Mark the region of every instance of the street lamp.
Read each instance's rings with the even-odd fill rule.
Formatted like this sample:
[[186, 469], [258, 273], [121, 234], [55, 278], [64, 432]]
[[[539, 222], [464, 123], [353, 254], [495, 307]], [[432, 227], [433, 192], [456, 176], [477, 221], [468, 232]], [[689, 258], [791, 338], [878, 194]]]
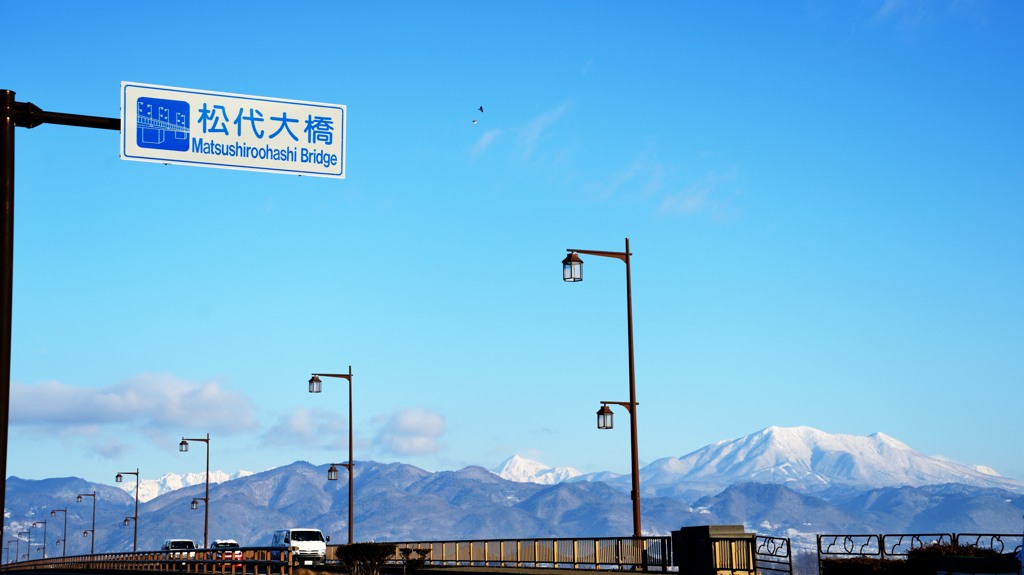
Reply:
[[25, 531], [23, 532], [18, 533], [19, 540], [21, 535], [27, 535], [27, 547], [26, 560], [30, 560], [31, 542], [30, 531]]
[[123, 475], [133, 475], [136, 477], [135, 496], [135, 514], [131, 517], [125, 517], [123, 525], [128, 526], [131, 519], [134, 524], [133, 543], [133, 552], [137, 552], [137, 540], [139, 489], [140, 477], [138, 467], [135, 472], [119, 472], [115, 477], [115, 482], [119, 483], [123, 481]]
[[45, 520], [33, 521], [32, 527], [38, 527], [39, 524], [42, 523], [44, 530], [44, 538], [42, 550], [43, 550], [43, 559], [47, 558], [46, 550], [47, 542], [47, 521]]
[[[206, 486], [205, 497], [201, 498], [206, 504], [204, 507], [204, 549], [208, 547], [209, 501], [209, 469], [210, 447], [210, 436], [208, 432], [205, 438], [183, 438], [179, 444], [179, 452], [188, 452], [189, 441], [200, 441], [206, 443]], [[194, 500], [192, 504], [192, 509], [197, 509], [198, 503]]]
[[320, 393], [322, 385], [320, 377], [328, 377], [346, 379], [348, 383], [348, 456], [348, 463], [332, 463], [328, 471], [328, 480], [337, 480], [339, 475], [337, 465], [345, 467], [348, 471], [348, 543], [353, 544], [353, 504], [354, 500], [353, 491], [353, 436], [352, 413], [352, 369], [350, 364], [347, 374], [312, 373], [309, 383], [309, 393]]
[[63, 538], [56, 543], [61, 543], [62, 549], [62, 557], [64, 557], [66, 552], [66, 543], [65, 545], [67, 534], [67, 508], [60, 509], [51, 510], [50, 517], [56, 517], [57, 513], [60, 512], [64, 514], [63, 534]]
[[[92, 518], [92, 528], [83, 532], [83, 536], [87, 538], [91, 532], [91, 546], [90, 555], [94, 555], [95, 545], [95, 526], [96, 504], [96, 490], [91, 493], [81, 494], [77, 495], [77, 502], [81, 503], [84, 497], [91, 497], [93, 501]], [[66, 547], [66, 540], [65, 545]]]
[[17, 554], [20, 550], [19, 547], [20, 547], [19, 543], [21, 542], [17, 539], [10, 539], [12, 540], [7, 540], [6, 544], [7, 556], [8, 556], [7, 561], [8, 564], [12, 562], [11, 557], [10, 551], [9, 549], [10, 543], [15, 542], [16, 544], [16, 551], [15, 562], [17, 559]]
[[607, 404], [622, 405], [630, 414], [631, 450], [631, 470], [632, 478], [631, 497], [633, 509], [633, 538], [641, 538], [640, 484], [636, 412], [637, 404], [635, 386], [634, 350], [631, 296], [630, 254], [629, 238], [626, 238], [624, 252], [574, 249], [567, 249], [568, 254], [563, 261], [563, 280], [567, 282], [582, 282], [582, 261], [578, 254], [584, 254], [619, 259], [625, 263], [626, 279], [627, 326], [628, 340], [629, 402], [602, 402], [602, 408], [597, 412], [599, 429], [612, 429], [612, 413]]

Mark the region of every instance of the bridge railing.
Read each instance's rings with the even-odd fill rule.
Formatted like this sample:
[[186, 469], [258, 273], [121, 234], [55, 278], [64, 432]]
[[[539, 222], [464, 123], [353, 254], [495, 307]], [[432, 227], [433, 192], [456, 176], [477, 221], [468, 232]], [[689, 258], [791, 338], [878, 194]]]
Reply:
[[[423, 541], [393, 542], [395, 552], [389, 564], [401, 566], [405, 557], [423, 559], [425, 566], [454, 566], [621, 570], [676, 571], [670, 535], [637, 538], [572, 538]], [[149, 571], [223, 575], [292, 575], [292, 566], [282, 548], [258, 547], [259, 548], [204, 549], [182, 552], [155, 551], [134, 553], [125, 552], [40, 559], [12, 563], [2, 566], [2, 571], [78, 571], [101, 570]], [[732, 555], [715, 553], [713, 560], [718, 573], [747, 574], [773, 572], [777, 575], [792, 574], [792, 560], [789, 539], [757, 536], [748, 558], [738, 567]], [[329, 545], [328, 560], [334, 559], [337, 546]]]
[[934, 544], [984, 548], [991, 549], [999, 553], [1018, 552], [1024, 544], [1024, 534], [935, 533], [933, 534], [826, 534], [817, 536], [817, 548], [819, 569], [822, 573], [822, 562], [829, 559], [846, 559], [859, 557], [897, 560], [906, 559], [911, 550]]
[[104, 570], [147, 571], [211, 574], [291, 575], [291, 566], [287, 559], [287, 552], [279, 548], [260, 547], [256, 548], [204, 549], [181, 551], [157, 551], [108, 553], [37, 559], [9, 563], [2, 566], [2, 571], [36, 571], [47, 570], [70, 571]]
[[438, 566], [520, 567], [580, 568], [593, 569], [635, 569], [668, 571], [672, 564], [671, 537], [663, 536], [652, 537], [516, 539], [394, 542], [396, 551], [390, 564], [402, 564], [402, 550], [412, 550], [422, 556], [425, 565]]

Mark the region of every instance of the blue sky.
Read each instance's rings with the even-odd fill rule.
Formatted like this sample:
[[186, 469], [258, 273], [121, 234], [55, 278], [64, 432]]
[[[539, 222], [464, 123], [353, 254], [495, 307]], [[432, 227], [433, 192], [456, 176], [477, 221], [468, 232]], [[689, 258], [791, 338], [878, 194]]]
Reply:
[[310, 372], [354, 372], [355, 460], [400, 461], [432, 470], [494, 465], [513, 454], [585, 471], [629, 472], [628, 418], [620, 409], [613, 432], [595, 429], [599, 402], [628, 400], [624, 266], [617, 260], [585, 257], [585, 282], [564, 284], [559, 267], [567, 249], [620, 250], [631, 241], [639, 439], [642, 464], [779, 424], [856, 435], [884, 432], [920, 451], [1023, 479], [1021, 397], [1024, 386], [1024, 145], [1021, 3], [971, 1], [729, 2], [181, 2], [170, 5], [4, 1], [0, 18], [29, 24], [8, 29], [1, 87], [47, 111], [117, 117], [121, 81], [347, 105], [346, 180], [120, 161], [116, 132], [48, 125], [17, 131], [12, 387], [8, 474], [29, 479], [72, 475], [110, 484], [118, 471], [140, 468], [143, 478], [203, 470], [202, 450], [178, 454], [179, 439], [210, 434], [213, 469], [258, 471], [300, 460], [337, 463], [346, 459], [347, 400], [344, 380], [325, 380], [321, 396], [306, 392]]

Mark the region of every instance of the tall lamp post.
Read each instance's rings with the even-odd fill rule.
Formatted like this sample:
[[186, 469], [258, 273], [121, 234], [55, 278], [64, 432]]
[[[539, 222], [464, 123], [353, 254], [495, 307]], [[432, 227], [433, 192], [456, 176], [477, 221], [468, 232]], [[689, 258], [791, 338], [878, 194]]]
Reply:
[[[77, 502], [81, 503], [84, 497], [91, 497], [93, 501], [92, 518], [92, 527], [88, 530], [84, 530], [83, 535], [88, 537], [91, 533], [91, 546], [90, 555], [94, 555], [95, 545], [95, 525], [96, 503], [96, 490], [91, 493], [81, 494], [77, 495]], [[66, 539], [65, 541], [65, 548], [66, 546]]]
[[[19, 541], [21, 535], [27, 535], [27, 547], [26, 560], [30, 560], [31, 540], [30, 531], [26, 531], [22, 532], [18, 532]], [[20, 548], [15, 550], [20, 553]]]
[[574, 249], [567, 249], [568, 254], [563, 261], [563, 280], [567, 282], [582, 282], [582, 261], [578, 254], [584, 254], [619, 259], [625, 263], [628, 346], [629, 390], [629, 402], [602, 402], [602, 408], [598, 412], [598, 428], [603, 429], [612, 429], [612, 413], [607, 404], [621, 405], [626, 408], [630, 415], [631, 451], [631, 471], [632, 477], [631, 496], [633, 511], [633, 538], [641, 538], [640, 485], [637, 428], [635, 379], [633, 327], [631, 297], [630, 253], [629, 238], [626, 238], [624, 252]]
[[348, 384], [348, 463], [332, 463], [328, 471], [328, 480], [338, 480], [337, 464], [345, 467], [348, 471], [348, 543], [352, 545], [354, 528], [353, 521], [353, 435], [352, 412], [352, 369], [350, 364], [347, 374], [313, 373], [308, 383], [310, 393], [320, 393], [322, 385], [320, 377], [326, 377], [346, 379]]
[[55, 518], [58, 512], [65, 514], [64, 515], [63, 533], [63, 537], [60, 541], [62, 548], [62, 558], [66, 555], [67, 524], [67, 508], [60, 509], [51, 510], [50, 516]]
[[185, 438], [184, 436], [179, 444], [179, 452], [188, 452], [189, 441], [198, 441], [206, 443], [206, 479], [205, 498], [195, 498], [192, 503], [192, 509], [197, 509], [198, 505], [197, 501], [201, 499], [205, 502], [204, 509], [204, 542], [203, 549], [208, 548], [208, 529], [209, 507], [209, 469], [210, 447], [210, 436], [208, 432], [205, 438]]
[[32, 527], [38, 527], [41, 522], [44, 529], [44, 534], [43, 545], [42, 549], [43, 553], [42, 558], [45, 559], [47, 558], [46, 548], [47, 546], [47, 521], [45, 520], [33, 521]]
[[115, 477], [115, 482], [119, 483], [123, 481], [123, 475], [133, 475], [136, 477], [135, 496], [135, 511], [134, 516], [125, 518], [123, 523], [126, 527], [131, 519], [134, 525], [133, 542], [133, 552], [137, 552], [137, 533], [139, 493], [139, 484], [140, 480], [138, 467], [135, 472], [119, 472]]

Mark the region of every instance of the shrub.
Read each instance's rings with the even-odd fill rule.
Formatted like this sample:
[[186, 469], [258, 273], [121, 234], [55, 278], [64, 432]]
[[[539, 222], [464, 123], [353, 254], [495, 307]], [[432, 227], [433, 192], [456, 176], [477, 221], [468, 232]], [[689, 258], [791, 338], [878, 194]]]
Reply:
[[431, 548], [412, 548], [404, 547], [397, 550], [402, 558], [404, 564], [403, 571], [406, 575], [411, 575], [415, 573], [423, 567], [431, 551]]
[[379, 575], [381, 567], [395, 554], [395, 544], [383, 543], [368, 543], [355, 543], [339, 546], [336, 551], [336, 557], [352, 575]]

